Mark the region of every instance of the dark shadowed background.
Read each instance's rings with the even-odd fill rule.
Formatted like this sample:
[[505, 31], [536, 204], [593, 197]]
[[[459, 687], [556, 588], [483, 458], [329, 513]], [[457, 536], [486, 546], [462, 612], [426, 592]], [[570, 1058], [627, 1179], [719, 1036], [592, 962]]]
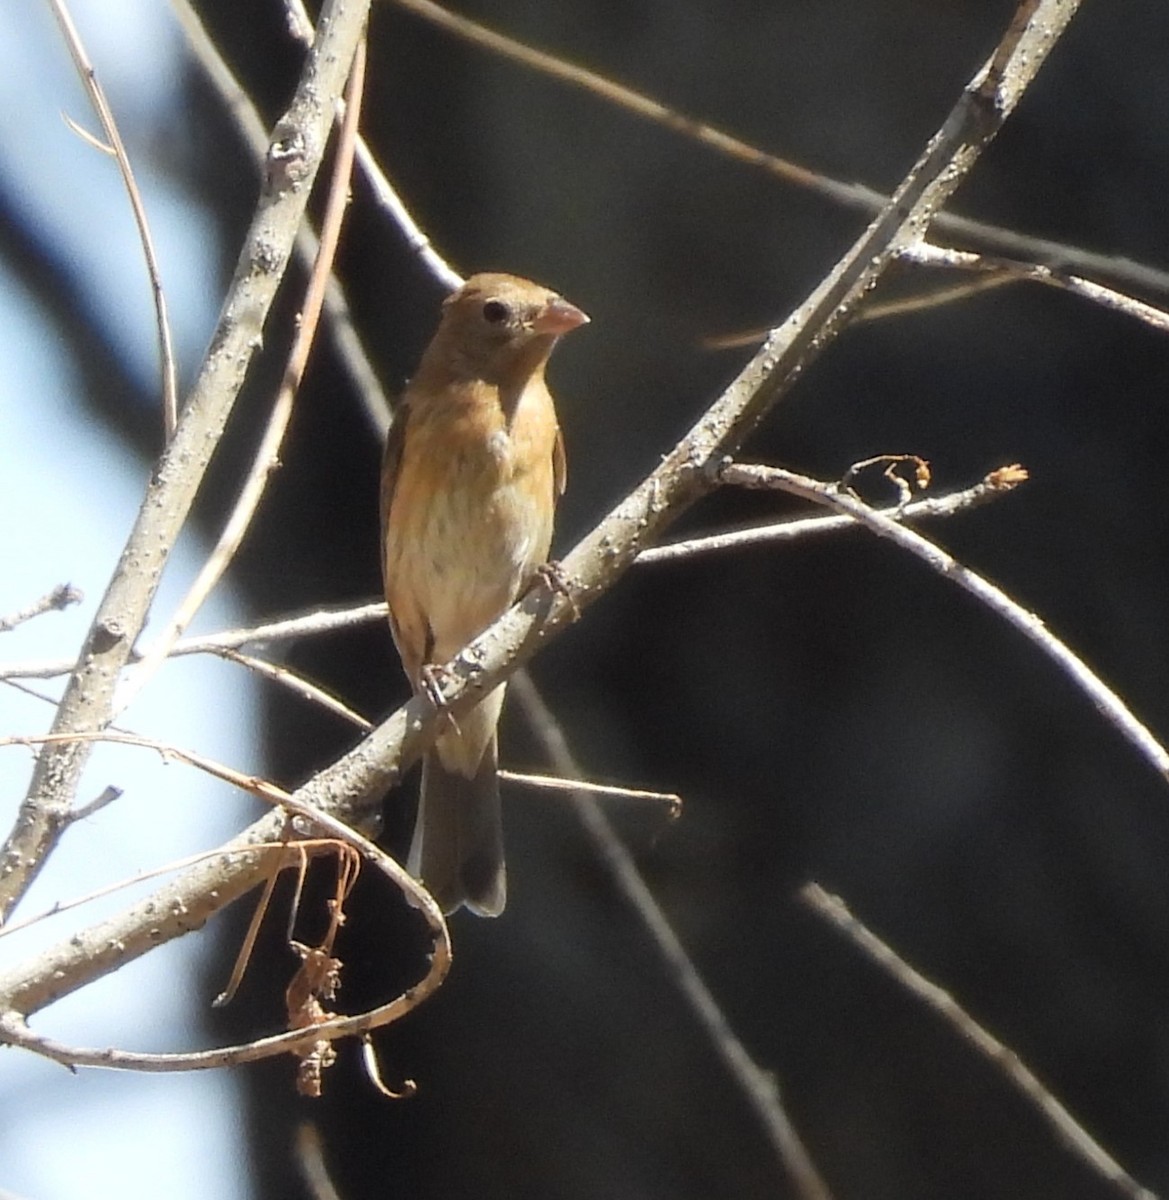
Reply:
[[[801, 881], [818, 879], [1012, 1047], [1147, 1187], [1169, 1191], [1169, 790], [1035, 649], [962, 593], [892, 547], [856, 533], [635, 571], [532, 666], [590, 778], [681, 792], [686, 812], [674, 826], [629, 802], [607, 805], [693, 959], [757, 1062], [775, 1073], [794, 1120], [838, 1200], [1115, 1196], [1063, 1150], [1043, 1123], [956, 1036], [792, 900]], [[453, 919], [454, 973], [434, 1001], [378, 1039], [386, 1076], [418, 1080], [418, 1096], [395, 1104], [375, 1094], [348, 1046], [318, 1102], [296, 1100], [288, 1062], [245, 1068], [256, 1196], [303, 1197], [289, 1147], [298, 1120], [317, 1120], [341, 1197], [687, 1200], [793, 1195], [767, 1141], [563, 801], [519, 790], [505, 794], [511, 897], [502, 920]], [[557, 351], [552, 370], [571, 463], [556, 545], [565, 550], [652, 468], [751, 353], [703, 349], [704, 337], [781, 320], [830, 268], [866, 220], [379, 5], [374, 12], [364, 133], [421, 223], [458, 270], [508, 269], [557, 287], [594, 318]], [[939, 540], [1048, 621], [1159, 731], [1169, 734], [1169, 547], [1165, 534], [1169, 338], [1051, 289], [1019, 287], [849, 330], [807, 374], [746, 447], [745, 456], [833, 478], [867, 455], [910, 450], [930, 459], [939, 487], [968, 485], [996, 466], [1020, 460], [1034, 478], [1015, 496], [937, 527]], [[896, 185], [1004, 28], [1012, 2], [822, 1], [463, 3], [459, 9], [821, 172], [887, 189]], [[975, 217], [1157, 266], [1169, 266], [1169, 11], [1160, 0], [1090, 0], [953, 207]], [[283, 465], [237, 569], [258, 615], [368, 599], [379, 593], [376, 498], [379, 446], [325, 338], [302, 394]], [[442, 293], [358, 183], [339, 263], [359, 327], [387, 390], [399, 390], [432, 330]], [[409, 909], [370, 876], [349, 906], [342, 1005], [353, 1011], [415, 978], [423, 944]], [[270, 121], [287, 101], [300, 57], [275, 5], [202, 0], [200, 11]], [[374, 718], [407, 696], [387, 629], [374, 627], [299, 644], [289, 661]], [[204, 142], [175, 150], [221, 224], [225, 276], [255, 197], [256, 176], [196, 75], [188, 83]], [[349, 727], [295, 700], [272, 693], [265, 714], [272, 777], [295, 782], [354, 744]], [[291, 287], [202, 513], [215, 520], [266, 410], [298, 298]], [[292, 961], [274, 921], [261, 966], [219, 1024], [220, 1034], [275, 1024]], [[687, 515], [684, 530], [725, 528], [795, 507], [774, 497], [718, 495]], [[516, 769], [546, 765], [515, 708], [504, 722], [503, 759]], [[386, 804], [386, 845], [403, 850], [416, 783]], [[102, 416], [143, 437], [115, 387], [94, 390]]]

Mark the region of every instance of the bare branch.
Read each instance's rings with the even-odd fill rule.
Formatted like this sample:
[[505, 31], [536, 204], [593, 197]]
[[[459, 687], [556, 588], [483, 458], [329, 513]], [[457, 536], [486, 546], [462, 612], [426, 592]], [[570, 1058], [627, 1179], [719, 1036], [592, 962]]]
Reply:
[[[713, 126], [690, 117], [642, 93], [546, 51], [539, 50], [450, 11], [429, 0], [393, 0], [396, 5], [451, 34], [527, 68], [583, 90], [638, 117], [693, 140], [715, 152], [761, 170], [778, 179], [816, 194], [842, 207], [874, 216], [889, 203], [889, 196], [862, 184], [842, 182], [765, 151]], [[939, 213], [934, 224], [941, 232], [1012, 258], [1045, 264], [1055, 271], [1073, 269], [1124, 285], [1169, 294], [1169, 272], [1119, 257], [1094, 252], [951, 213]]]
[[[259, 342], [268, 310], [284, 271], [333, 116], [365, 20], [366, 4], [329, 0], [323, 11], [320, 37], [310, 53], [290, 108], [277, 126], [269, 158], [270, 171], [208, 354], [174, 434], [158, 463], [117, 568], [99, 606], [54, 721], [54, 733], [98, 730], [108, 721], [118, 678], [145, 620], [167, 558], [179, 534]], [[63, 827], [89, 753], [85, 742], [67, 741], [46, 749], [38, 758], [31, 785], [0, 855], [0, 921], [5, 920], [35, 878]]]
[[683, 808], [682, 797], [676, 793], [655, 791], [596, 783], [582, 779], [523, 773], [500, 769], [498, 773], [501, 779], [518, 785], [546, 791], [552, 791], [574, 795], [584, 794], [636, 801], [650, 801], [666, 806], [668, 817], [672, 820], [680, 816]]
[[[788, 541], [855, 528], [859, 522], [850, 514], [842, 513], [828, 517], [792, 518], [720, 534], [703, 536], [650, 548], [640, 554], [636, 563], [650, 565], [695, 557], [704, 554]], [[1006, 495], [1027, 479], [1027, 472], [1017, 464], [995, 470], [974, 486], [948, 495], [925, 498], [905, 504], [875, 510], [891, 520], [908, 521], [949, 517]]]
[[963, 1040], [996, 1066], [1011, 1086], [1047, 1121], [1063, 1145], [1129, 1200], [1157, 1200], [1154, 1194], [1135, 1181], [1090, 1135], [1018, 1056], [969, 1015], [948, 992], [926, 978], [853, 915], [843, 900], [825, 891], [818, 883], [808, 883], [798, 893], [799, 902], [845, 936], [849, 942], [957, 1031]]
[[939, 574], [963, 588], [1022, 633], [1056, 663], [1075, 686], [1089, 698], [1100, 714], [1130, 743], [1164, 780], [1169, 781], [1169, 753], [1120, 698], [1081, 658], [1047, 629], [1041, 619], [1021, 606], [989, 580], [964, 566], [934, 543], [833, 485], [776, 468], [729, 464], [722, 473], [725, 482], [741, 486], [775, 488], [836, 508], [918, 557]]
[[[831, 1195], [784, 1107], [775, 1076], [757, 1065], [731, 1026], [639, 872], [632, 855], [616, 833], [601, 807], [586, 793], [577, 790], [571, 797], [576, 814], [618, 890], [645, 927], [674, 982], [730, 1075], [746, 1097], [767, 1134], [784, 1170], [804, 1200], [830, 1200]], [[529, 724], [557, 770], [568, 777], [581, 773], [561, 728], [527, 673], [520, 671], [512, 681], [512, 691], [522, 707]]]
[[902, 254], [903, 259], [922, 265], [980, 272], [993, 282], [1036, 282], [1090, 300], [1118, 313], [1138, 320], [1162, 333], [1169, 332], [1169, 313], [1117, 291], [1076, 275], [1040, 264], [1020, 262], [938, 247], [922, 241], [906, 248]]
[[[74, 824], [89, 818], [120, 798], [124, 790], [112, 785], [107, 785], [97, 796], [83, 804], [72, 808], [69, 815], [69, 823]], [[9, 926], [0, 926], [0, 934], [4, 933]]]
[[[364, 138], [359, 138], [357, 148], [358, 163], [370, 186], [379, 205], [401, 230], [410, 248], [439, 283], [449, 291], [457, 290], [465, 281], [436, 250], [430, 238], [414, 220], [408, 209], [372, 154]], [[312, 26], [311, 20], [301, 0], [286, 0], [292, 24], [299, 27], [302, 37], [311, 36]]]
[[[332, 632], [387, 620], [385, 602], [372, 602], [367, 604], [340, 609], [322, 608], [302, 615], [282, 618], [260, 625], [181, 639], [172, 649], [171, 656], [205, 653], [215, 653], [255, 643], [266, 643], [293, 640], [308, 636]], [[72, 659], [57, 658], [0, 665], [0, 680], [8, 681], [23, 678], [53, 678], [69, 672], [75, 664]]]
[[0, 615], [0, 633], [9, 632], [24, 623], [50, 611], [63, 611], [72, 604], [80, 603], [83, 599], [83, 592], [69, 584], [60, 584], [34, 602], [21, 609], [6, 615]]
[[365, 73], [365, 39], [359, 42], [345, 94], [345, 109], [334, 161], [318, 251], [309, 280], [295, 337], [283, 378], [262, 438], [232, 510], [215, 545], [180, 605], [153, 643], [117, 699], [114, 716], [123, 711], [170, 654], [171, 648], [190, 624], [237, 553], [261, 501], [269, 479], [280, 463], [280, 450], [291, 419], [294, 404], [314, 340], [346, 208]]
[[[223, 59], [188, 0], [171, 0], [171, 4], [192, 55], [234, 122], [242, 144], [251, 152], [259, 173], [263, 171], [268, 148], [267, 127], [253, 103]], [[352, 381], [374, 429], [381, 435], [388, 427], [391, 407], [355, 329], [344, 290], [335, 276], [328, 283], [325, 306], [333, 344]], [[309, 221], [303, 221], [298, 229], [295, 243], [297, 256], [307, 270], [317, 260], [319, 245]]]
[[366, 604], [338, 609], [323, 608], [304, 615], [284, 618], [253, 627], [200, 637], [183, 639], [175, 648], [175, 654], [201, 653], [222, 648], [238, 648], [245, 645], [270, 643], [337, 631], [372, 623], [384, 623], [386, 619], [386, 606], [384, 601], [374, 601]]
[[161, 275], [141, 195], [134, 176], [131, 164], [112, 111], [69, 12], [63, 0], [50, 0], [51, 7], [67, 43], [75, 65], [101, 123], [111, 151], [116, 159], [128, 194], [148, 270], [155, 310], [160, 360], [165, 438], [170, 441], [177, 423], [177, 383], [174, 351]]
[[226, 661], [233, 662], [286, 688], [308, 701], [314, 703], [362, 730], [367, 731], [373, 728], [373, 723], [327, 691], [290, 668], [230, 649], [218, 649], [213, 652]]

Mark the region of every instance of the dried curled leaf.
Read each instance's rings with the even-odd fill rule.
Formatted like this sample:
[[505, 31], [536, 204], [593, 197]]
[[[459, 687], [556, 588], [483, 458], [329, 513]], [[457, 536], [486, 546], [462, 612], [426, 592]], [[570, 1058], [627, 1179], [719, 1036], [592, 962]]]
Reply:
[[[339, 986], [342, 962], [324, 950], [293, 941], [291, 946], [301, 959], [301, 964], [286, 989], [286, 1004], [290, 1029], [307, 1029], [337, 1015], [325, 1007], [321, 1000], [333, 1001]], [[300, 1054], [297, 1076], [297, 1090], [300, 1095], [320, 1097], [323, 1071], [336, 1062], [336, 1052], [329, 1040], [315, 1042], [309, 1052]]]

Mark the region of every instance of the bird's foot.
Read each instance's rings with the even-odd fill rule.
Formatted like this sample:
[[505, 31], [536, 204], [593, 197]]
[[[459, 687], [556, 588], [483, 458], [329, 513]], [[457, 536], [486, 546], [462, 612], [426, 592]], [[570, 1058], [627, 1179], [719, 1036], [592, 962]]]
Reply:
[[575, 622], [581, 617], [580, 609], [572, 589], [572, 582], [565, 570], [562, 563], [557, 560], [551, 560], [535, 568], [533, 582], [537, 579], [541, 579], [550, 591], [564, 598], [572, 609], [572, 618]]
[[419, 674], [418, 691], [427, 698], [438, 712], [442, 715], [444, 723], [448, 724], [458, 734], [459, 729], [454, 717], [449, 711], [443, 688], [452, 678], [451, 674], [444, 665], [427, 663], [422, 665]]

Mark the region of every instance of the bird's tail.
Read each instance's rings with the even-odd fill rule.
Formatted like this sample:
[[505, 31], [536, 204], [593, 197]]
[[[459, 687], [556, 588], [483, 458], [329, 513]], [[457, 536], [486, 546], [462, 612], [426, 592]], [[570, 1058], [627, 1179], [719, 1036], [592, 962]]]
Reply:
[[506, 883], [497, 759], [497, 742], [493, 733], [472, 778], [444, 766], [436, 750], [429, 751], [424, 758], [419, 808], [407, 865], [411, 874], [422, 880], [446, 915], [463, 905], [480, 916], [498, 916], [506, 904]]

